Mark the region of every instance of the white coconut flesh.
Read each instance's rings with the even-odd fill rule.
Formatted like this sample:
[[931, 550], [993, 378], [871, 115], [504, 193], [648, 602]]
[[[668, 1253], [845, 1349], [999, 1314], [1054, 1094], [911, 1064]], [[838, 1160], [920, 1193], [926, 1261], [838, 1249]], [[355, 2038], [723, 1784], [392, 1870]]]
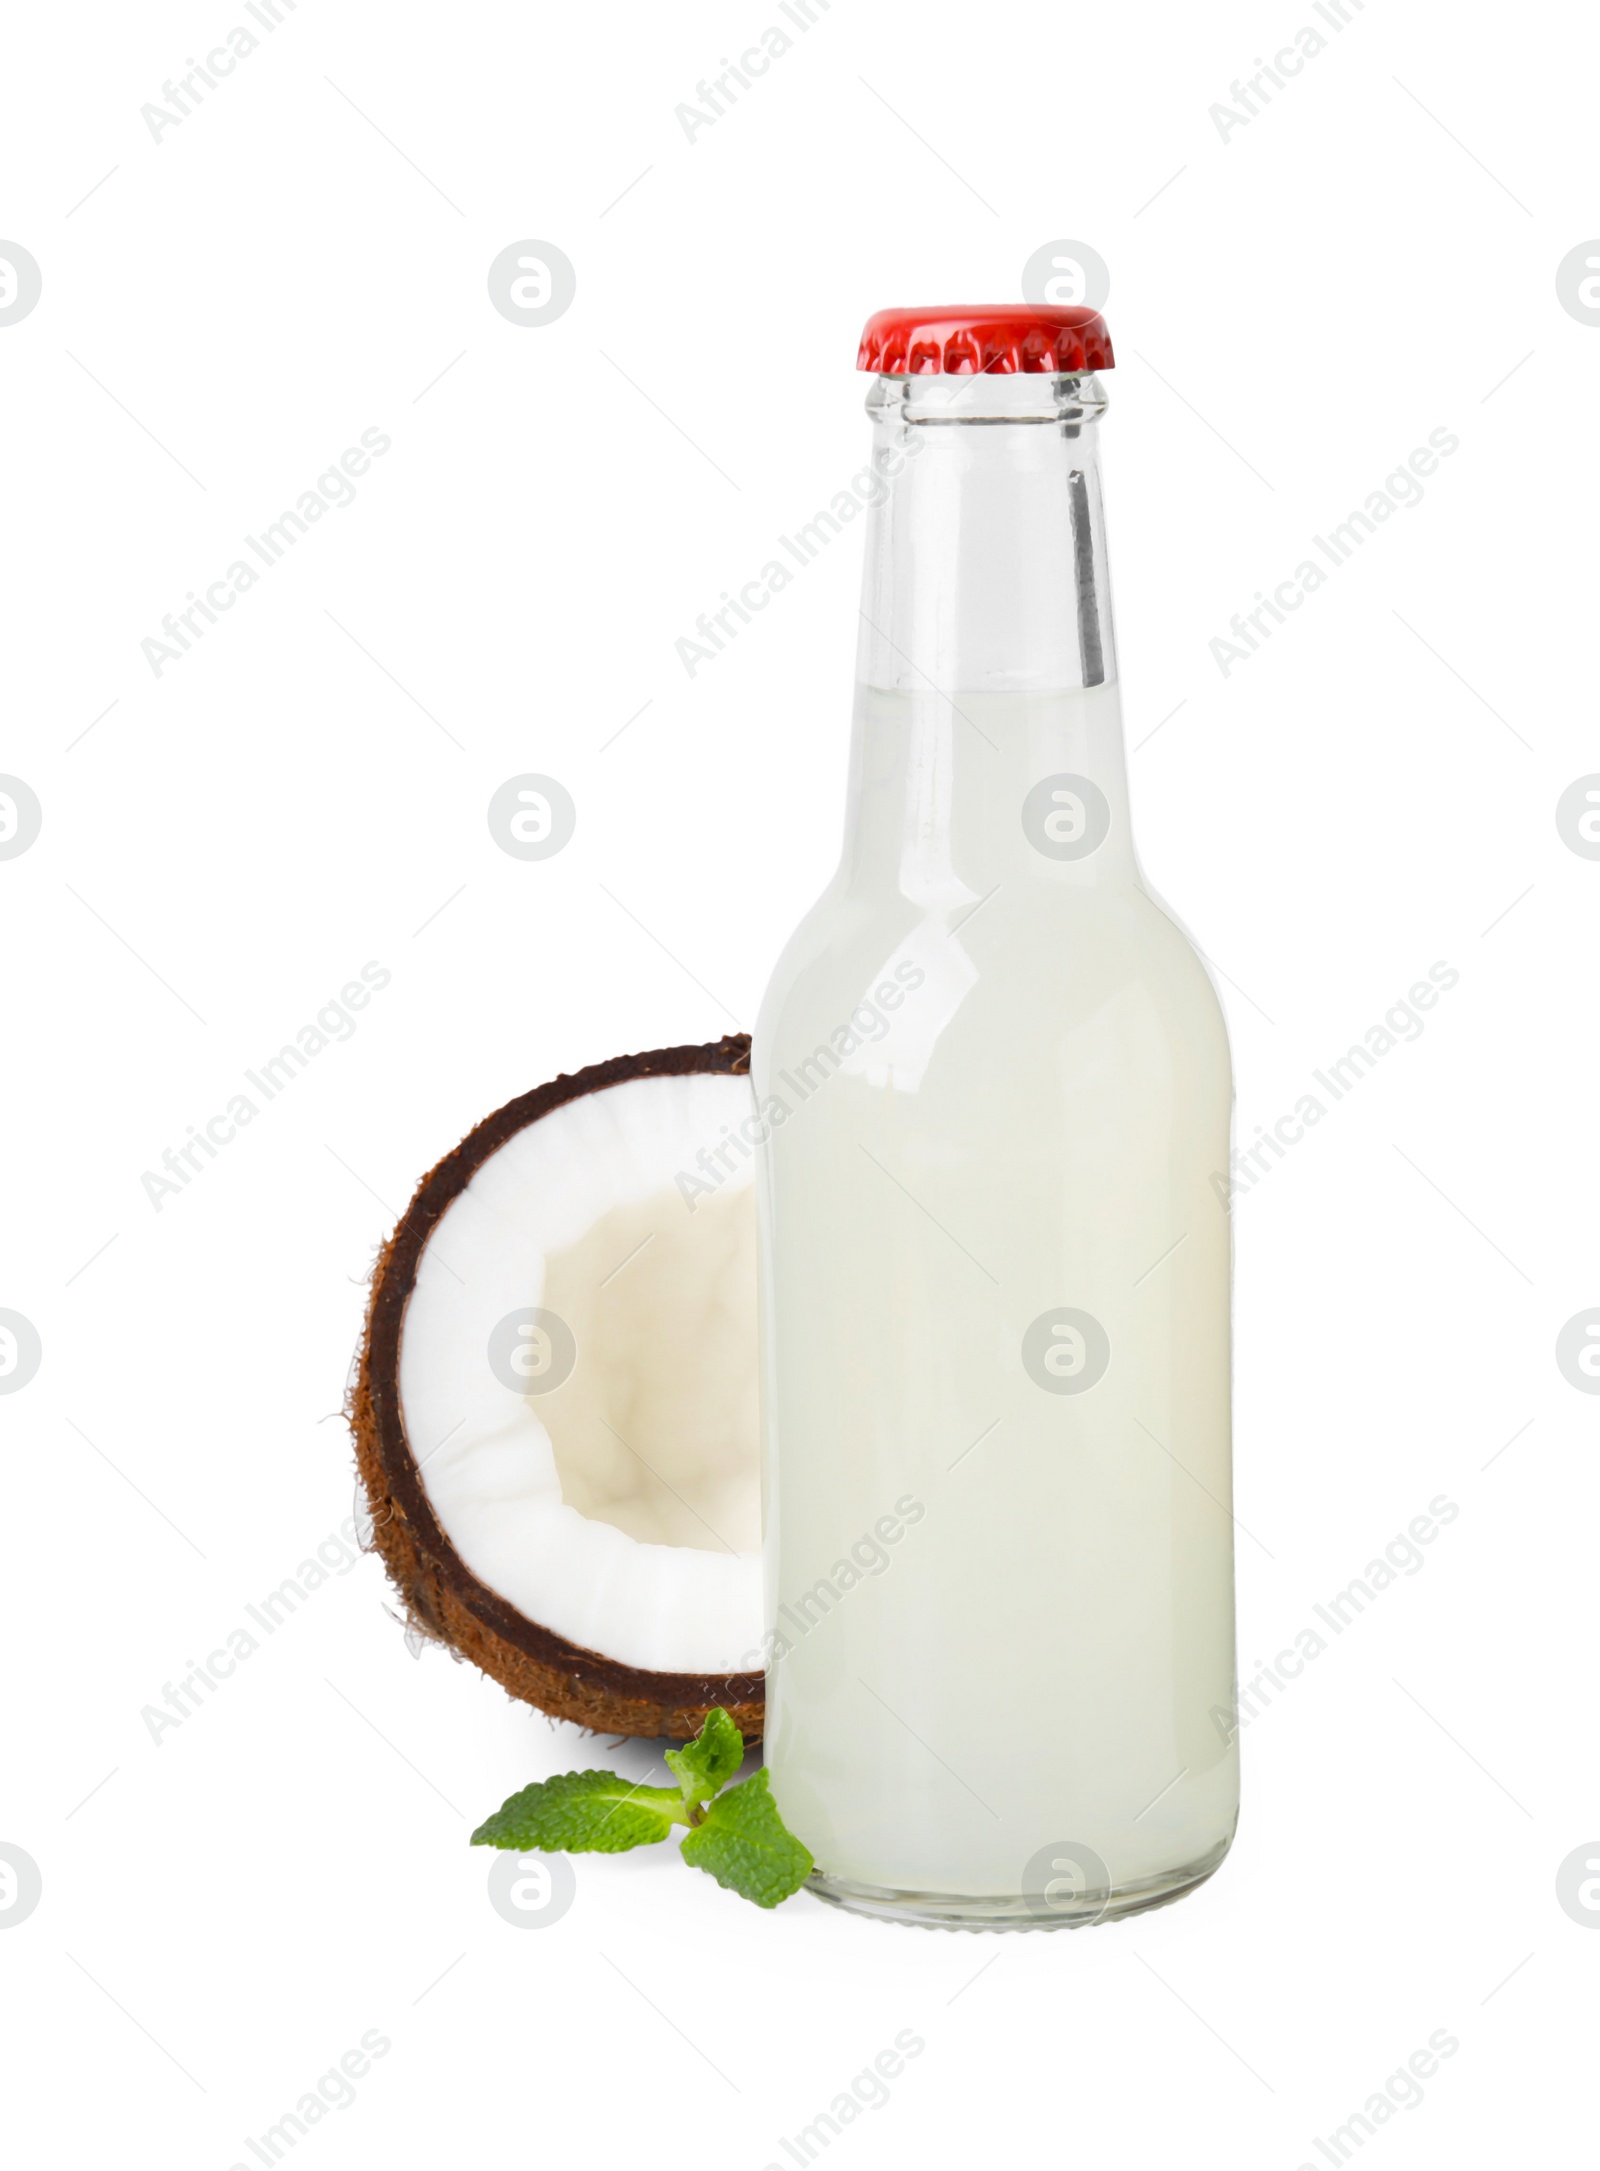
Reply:
[[[758, 1667], [761, 1624], [753, 1161], [728, 1143], [751, 1113], [748, 1080], [723, 1074], [641, 1077], [570, 1101], [523, 1129], [487, 1159], [441, 1217], [420, 1258], [400, 1341], [400, 1393], [406, 1434], [434, 1515], [462, 1563], [520, 1613], [579, 1646], [635, 1668], [683, 1673], [745, 1672]], [[546, 1392], [521, 1391], [490, 1363], [490, 1338], [511, 1313], [553, 1312], [574, 1337], [577, 1358], [563, 1383]], [[702, 1185], [714, 1180], [696, 1158], [709, 1148], [718, 1188], [688, 1205], [676, 1178], [686, 1170]]]

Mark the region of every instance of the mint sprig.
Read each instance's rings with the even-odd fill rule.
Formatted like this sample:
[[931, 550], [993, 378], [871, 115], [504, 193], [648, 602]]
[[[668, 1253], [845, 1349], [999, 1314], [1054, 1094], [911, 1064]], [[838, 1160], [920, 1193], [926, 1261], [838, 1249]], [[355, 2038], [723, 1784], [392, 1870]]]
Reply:
[[511, 1797], [472, 1834], [472, 1843], [519, 1851], [619, 1853], [667, 1839], [676, 1824], [689, 1827], [681, 1848], [682, 1859], [755, 1904], [771, 1909], [798, 1890], [813, 1868], [812, 1854], [783, 1826], [765, 1768], [743, 1783], [727, 1787], [743, 1758], [743, 1738], [727, 1711], [717, 1706], [693, 1741], [665, 1754], [678, 1788], [633, 1785], [609, 1769], [574, 1772], [532, 1784]]

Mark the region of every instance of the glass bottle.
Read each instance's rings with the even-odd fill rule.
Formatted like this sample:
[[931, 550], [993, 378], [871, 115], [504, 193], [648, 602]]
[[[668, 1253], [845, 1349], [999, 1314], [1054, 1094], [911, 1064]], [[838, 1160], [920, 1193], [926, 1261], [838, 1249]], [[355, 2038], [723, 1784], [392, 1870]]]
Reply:
[[846, 838], [839, 871], [783, 951], [758, 1018], [752, 1074], [766, 1134], [760, 1177], [768, 1625], [767, 1758], [782, 1816], [816, 1855], [818, 1893], [853, 1909], [926, 1923], [1002, 1927], [1082, 1923], [1160, 1903], [1207, 1877], [1226, 1853], [1237, 1817], [1230, 1466], [1231, 1066], [1220, 1002], [1193, 944], [1143, 881], [1131, 838], [1097, 451], [1110, 339], [1093, 311], [1020, 308], [883, 313], [862, 340], [880, 498], [868, 520]]

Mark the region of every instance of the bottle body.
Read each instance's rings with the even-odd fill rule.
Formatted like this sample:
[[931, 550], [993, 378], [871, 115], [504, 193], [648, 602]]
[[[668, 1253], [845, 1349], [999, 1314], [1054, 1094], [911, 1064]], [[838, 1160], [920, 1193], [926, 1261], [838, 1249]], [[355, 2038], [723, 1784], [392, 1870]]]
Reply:
[[[942, 422], [874, 517], [845, 862], [780, 959], [758, 1025], [751, 1075], [767, 1119], [762, 1169], [762, 1324], [770, 1649], [767, 1756], [782, 1815], [814, 1852], [823, 1896], [924, 1921], [1071, 1922], [1164, 1898], [1209, 1872], [1227, 1848], [1237, 1811], [1229, 1451], [1230, 1221], [1211, 1179], [1228, 1166], [1233, 1088], [1221, 1008], [1193, 946], [1144, 886], [1132, 851], [1104, 572], [1083, 602], [1090, 520], [1084, 423], [1009, 421], [960, 443]], [[1001, 580], [983, 526], [1020, 494], [1053, 530], [1037, 551], [1073, 579], [1062, 639], [962, 631], [962, 570]], [[942, 511], [966, 537], [930, 568], [885, 574], [897, 526], [936, 536]], [[898, 393], [880, 441], [918, 428]]]

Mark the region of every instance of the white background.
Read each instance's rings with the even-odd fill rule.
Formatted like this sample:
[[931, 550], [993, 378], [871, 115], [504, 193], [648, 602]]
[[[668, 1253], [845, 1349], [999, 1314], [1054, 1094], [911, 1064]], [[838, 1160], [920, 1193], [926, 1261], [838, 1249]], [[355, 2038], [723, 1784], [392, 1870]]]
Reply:
[[[1593, 153], [1594, 25], [1579, 11], [1372, 1], [1336, 36], [1303, 0], [1243, 8], [907, 8], [840, 0], [738, 105], [688, 143], [673, 108], [774, 22], [778, 5], [547, 11], [310, 0], [157, 143], [139, 108], [247, 16], [241, 0], [29, 13], [8, 30], [0, 231], [43, 266], [40, 306], [1, 334], [6, 769], [43, 803], [39, 842], [0, 868], [10, 1043], [1, 1300], [39, 1328], [43, 1367], [4, 1409], [6, 1693], [0, 1836], [39, 1863], [43, 1902], [0, 1939], [7, 2119], [20, 2161], [227, 2168], [369, 2029], [393, 2045], [294, 2162], [790, 2164], [782, 2146], [905, 2029], [926, 2047], [827, 2160], [924, 2167], [1020, 2150], [1087, 2164], [1299, 2166], [1438, 2029], [1460, 2048], [1361, 2152], [1388, 2165], [1552, 2160], [1584, 2121], [1598, 1938], [1556, 1904], [1556, 1868], [1600, 1831], [1593, 1715], [1595, 1416], [1553, 1360], [1562, 1322], [1596, 1302], [1593, 941], [1600, 870], [1557, 836], [1557, 796], [1599, 765], [1593, 634], [1596, 332], [1558, 305], [1556, 264], [1600, 228]], [[1077, 1936], [988, 1939], [887, 1928], [798, 1899], [768, 1917], [661, 1855], [578, 1862], [575, 1905], [548, 1930], [513, 1929], [490, 1910], [470, 1827], [516, 1786], [596, 1753], [439, 1653], [409, 1656], [374, 1559], [339, 1575], [159, 1747], [139, 1715], [351, 1514], [352, 1460], [338, 1412], [372, 1256], [422, 1171], [504, 1098], [584, 1062], [750, 1024], [771, 958], [834, 862], [841, 814], [860, 550], [852, 531], [691, 681], [672, 643], [843, 485], [867, 452], [854, 341], [870, 309], [913, 301], [1017, 298], [1023, 261], [1058, 236], [1090, 242], [1112, 267], [1108, 507], [1136, 816], [1146, 868], [1224, 973], [1246, 1141], [1440, 959], [1460, 984], [1237, 1208], [1240, 1668], [1279, 1649], [1441, 1492], [1460, 1516], [1244, 1737], [1244, 1821], [1223, 1872], [1182, 1906]], [[370, 958], [393, 974], [360, 1023], [157, 1213], [140, 1180]], [[1461, 449], [1260, 652], [1224, 678], [1207, 645], [1441, 425]], [[371, 427], [393, 439], [358, 490], [158, 679], [139, 645]], [[575, 841], [540, 865], [498, 851], [484, 821], [490, 792], [523, 770], [559, 777], [579, 807]], [[576, 303], [546, 329], [514, 327], [488, 305], [488, 263], [519, 238], [553, 241], [577, 267]], [[1329, 47], [1225, 143], [1207, 109], [1308, 23]]]

